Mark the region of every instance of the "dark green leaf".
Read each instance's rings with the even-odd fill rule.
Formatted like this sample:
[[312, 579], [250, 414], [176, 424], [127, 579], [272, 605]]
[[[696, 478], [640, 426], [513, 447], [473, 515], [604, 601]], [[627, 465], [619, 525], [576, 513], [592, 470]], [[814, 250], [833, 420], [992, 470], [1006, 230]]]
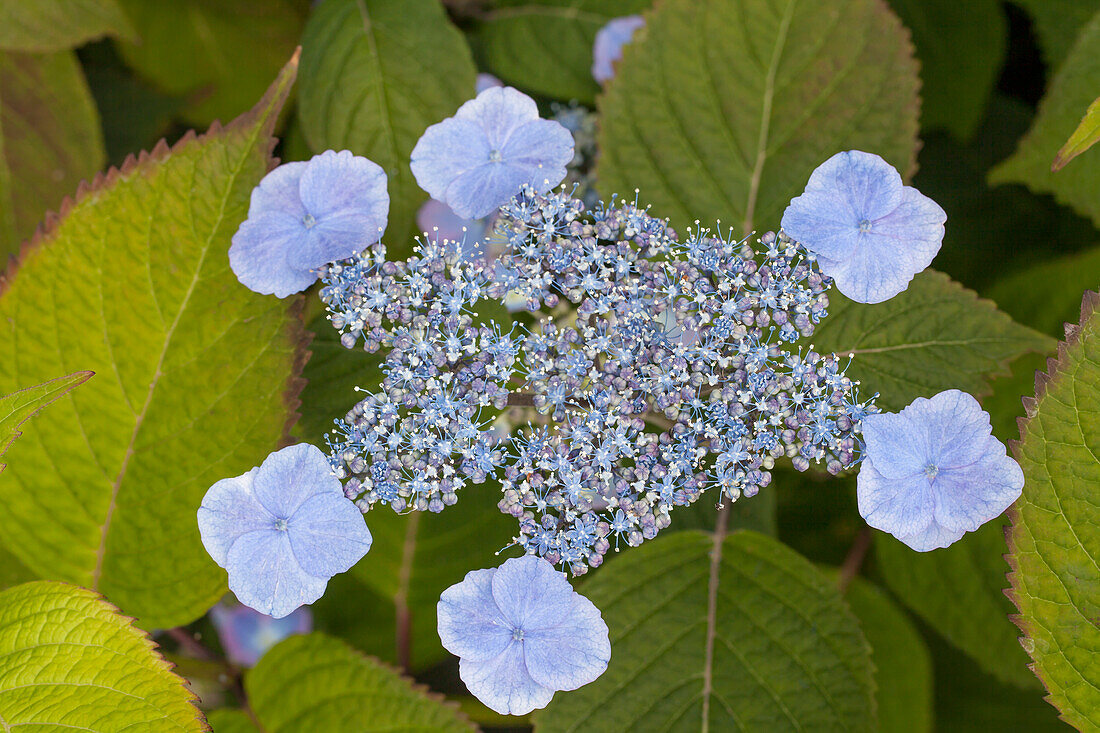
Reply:
[[547, 708], [535, 715], [537, 731], [599, 731], [872, 730], [876, 721], [869, 645], [836, 588], [806, 560], [774, 539], [746, 530], [725, 536], [721, 528], [717, 537], [705, 532], [681, 532], [662, 536], [611, 561], [579, 589], [601, 610], [610, 629], [613, 652], [608, 670], [594, 682], [571, 693], [559, 693]]
[[1024, 8], [1032, 17], [1044, 59], [1051, 70], [1057, 69], [1069, 53], [1072, 46], [1080, 31], [1100, 8], [1100, 0], [1010, 0], [1015, 4]]
[[592, 104], [600, 88], [591, 74], [595, 34], [611, 19], [641, 13], [652, 4], [651, 0], [504, 0], [480, 16], [475, 35], [481, 55], [489, 70], [506, 82], [531, 92], [564, 100], [574, 99], [585, 104]]
[[136, 33], [115, 0], [6, 0], [0, 3], [0, 51], [51, 52], [68, 50], [105, 35], [114, 35], [133, 39]]
[[314, 151], [348, 149], [381, 165], [389, 175], [390, 212], [385, 240], [391, 244], [391, 253], [409, 253], [416, 228], [415, 212], [428, 195], [419, 189], [409, 167], [410, 153], [426, 127], [452, 115], [462, 103], [474, 97], [476, 73], [465, 38], [448, 20], [439, 0], [328, 0], [316, 8], [304, 32], [299, 118], [307, 142]]
[[1080, 315], [1080, 299], [1084, 292], [1100, 284], [1100, 246], [1077, 254], [1069, 255], [1038, 264], [1000, 280], [987, 290], [988, 296], [1017, 321], [1055, 337], [1063, 336], [1065, 323], [1076, 323]]
[[7, 261], [7, 255], [17, 254], [21, 242], [30, 237], [50, 207], [55, 207], [84, 179], [90, 180], [104, 163], [105, 155], [98, 115], [77, 60], [71, 51], [47, 54], [0, 52], [0, 270]]
[[602, 193], [641, 191], [640, 199], [680, 230], [698, 219], [708, 226], [718, 219], [740, 232], [776, 227], [789, 200], [802, 191], [812, 170], [837, 151], [855, 148], [880, 154], [907, 176], [915, 163], [919, 82], [911, 45], [902, 25], [883, 3], [873, 0], [816, 3], [793, 0], [665, 0], [649, 15], [645, 35], [626, 47], [616, 75], [601, 98], [599, 185]]
[[1008, 361], [1028, 351], [1046, 351], [1054, 342], [1048, 337], [1019, 324], [996, 309], [992, 302], [983, 300], [939, 272], [928, 270], [918, 275], [904, 292], [886, 302], [867, 306], [849, 300], [835, 290], [829, 292], [830, 312], [810, 339], [819, 352], [855, 355], [847, 374], [860, 381], [863, 393], [879, 392], [878, 406], [886, 410], [899, 410], [918, 396], [929, 397], [951, 387], [980, 396], [988, 391], [988, 377], [1005, 371]]

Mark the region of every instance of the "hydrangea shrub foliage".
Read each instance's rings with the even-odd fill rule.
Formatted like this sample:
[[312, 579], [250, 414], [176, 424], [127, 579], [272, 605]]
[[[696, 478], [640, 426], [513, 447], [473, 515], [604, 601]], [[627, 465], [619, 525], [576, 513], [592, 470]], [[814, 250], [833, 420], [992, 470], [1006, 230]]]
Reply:
[[[0, 726], [6, 729], [302, 731], [534, 729], [548, 731], [1051, 729], [1100, 726], [1100, 541], [1095, 294], [1097, 267], [1090, 186], [1100, 165], [1077, 126], [1100, 85], [1093, 47], [1100, 17], [1078, 19], [1073, 47], [1038, 9], [1034, 21], [1052, 71], [1051, 91], [1015, 155], [1003, 139], [1007, 92], [993, 87], [1006, 50], [1004, 9], [991, 0], [960, 9], [940, 0], [470, 2], [362, 0], [143, 4], [134, 0], [48, 1], [0, 12], [0, 256], [8, 257], [0, 286]], [[1022, 187], [988, 188], [988, 149], [1008, 158], [989, 177], [1051, 192], [1076, 213]], [[953, 40], [972, 47], [974, 63], [958, 75], [940, 49]], [[962, 15], [984, 33], [959, 37]]]

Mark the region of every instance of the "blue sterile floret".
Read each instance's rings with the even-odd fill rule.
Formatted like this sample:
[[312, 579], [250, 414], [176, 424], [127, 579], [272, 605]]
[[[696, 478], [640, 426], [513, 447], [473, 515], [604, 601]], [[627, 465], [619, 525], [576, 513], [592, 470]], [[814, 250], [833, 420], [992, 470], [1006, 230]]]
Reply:
[[240, 476], [219, 481], [208, 490], [197, 513], [201, 539], [210, 556], [228, 572], [228, 584], [241, 602], [256, 610], [280, 619], [302, 605], [316, 601], [323, 594], [329, 578], [347, 570], [368, 552], [372, 539], [359, 510], [346, 498], [323, 452], [309, 444], [298, 444], [270, 454], [261, 465]]
[[470, 571], [463, 581], [443, 591], [437, 606], [438, 631], [443, 647], [460, 658], [459, 673], [470, 692], [488, 707], [502, 714], [522, 715], [548, 704], [556, 691], [573, 690], [594, 680], [604, 672], [611, 655], [608, 628], [598, 610], [588, 599], [574, 591], [564, 575], [540, 558], [528, 556], [506, 560], [499, 568]]
[[566, 176], [566, 166], [574, 156], [572, 136], [559, 123], [540, 119], [536, 103], [528, 96], [511, 87], [490, 87], [460, 107], [454, 116], [429, 127], [413, 149], [410, 166], [418, 184], [435, 199], [446, 204], [462, 219], [476, 219], [486, 216], [508, 201], [524, 184], [541, 191], [546, 191], [559, 184]]
[[859, 151], [847, 151], [832, 156], [812, 173], [803, 194], [791, 201], [782, 218], [782, 230], [815, 254], [821, 271], [834, 279], [840, 292], [853, 300], [864, 303], [881, 303], [905, 290], [914, 275], [926, 268], [938, 252], [942, 243], [946, 215], [940, 206], [914, 188], [904, 185], [898, 172], [879, 156]]
[[602, 84], [614, 77], [615, 73], [615, 64], [621, 58], [623, 47], [631, 41], [635, 33], [646, 25], [643, 17], [639, 15], [632, 15], [612, 19], [598, 31], [594, 40], [593, 51], [593, 62], [591, 70], [594, 79]]
[[270, 172], [252, 192], [248, 217], [233, 236], [229, 254], [230, 266], [242, 284], [255, 292], [283, 297], [303, 290], [317, 280], [317, 269], [329, 262], [350, 257], [379, 240], [387, 224], [389, 201], [384, 170], [375, 163], [346, 151], [326, 151], [306, 162], [287, 163]]
[[865, 416], [862, 427], [866, 450], [858, 478], [858, 501], [860, 513], [871, 526], [888, 532], [917, 551], [926, 551], [947, 546], [1000, 514], [1019, 497], [1025, 480], [1021, 468], [1006, 452], [1005, 446], [991, 434], [990, 418], [972, 395], [949, 389], [929, 399], [919, 398], [897, 414], [883, 413]]
[[[874, 411], [873, 403], [860, 399], [839, 358], [789, 344], [809, 335], [826, 310], [828, 280], [815, 269], [812, 256], [783, 234], [762, 236], [759, 249], [719, 233], [693, 232], [684, 239], [632, 202], [621, 201], [591, 209], [565, 192], [542, 194], [527, 187], [499, 211], [494, 237], [506, 243], [499, 257], [465, 259], [454, 243], [426, 240], [406, 263], [385, 262], [380, 245], [324, 271], [322, 295], [346, 346], [361, 342], [368, 351], [386, 350], [383, 382], [339, 421], [330, 442], [333, 465], [348, 481], [344, 489], [364, 510], [383, 502], [395, 510], [442, 511], [468, 485], [495, 479], [504, 488], [499, 508], [519, 521], [517, 545], [577, 573], [600, 564], [608, 549], [641, 543], [669, 525], [671, 512], [717, 488], [716, 503], [753, 495], [769, 482], [775, 460], [789, 456], [800, 470], [818, 461], [835, 473], [857, 462], [857, 416]], [[475, 321], [480, 300], [523, 303], [536, 317], [530, 326]]]

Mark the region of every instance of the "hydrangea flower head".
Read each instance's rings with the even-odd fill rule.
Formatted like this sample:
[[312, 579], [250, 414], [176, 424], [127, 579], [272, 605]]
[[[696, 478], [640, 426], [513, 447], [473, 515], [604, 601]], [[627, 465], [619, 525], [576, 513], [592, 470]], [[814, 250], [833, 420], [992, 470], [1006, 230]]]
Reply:
[[428, 128], [412, 151], [411, 169], [419, 185], [435, 199], [449, 205], [460, 218], [475, 219], [486, 216], [507, 202], [526, 184], [544, 193], [566, 177], [566, 166], [574, 157], [573, 139], [567, 130], [555, 121], [540, 119], [536, 103], [528, 96], [511, 87], [490, 87], [461, 106], [454, 116]]
[[564, 575], [543, 559], [529, 555], [507, 560], [499, 568], [471, 571], [463, 581], [442, 592], [437, 608], [438, 630], [443, 647], [460, 658], [460, 675], [470, 692], [488, 707], [502, 714], [521, 715], [546, 706], [557, 690], [574, 690], [596, 679], [605, 671], [611, 654], [608, 629], [595, 605], [574, 591]]
[[939, 205], [912, 187], [903, 185], [899, 172], [879, 156], [859, 151], [848, 151], [833, 155], [813, 172], [802, 195], [792, 200], [782, 216], [782, 227], [786, 234], [803, 245], [817, 256], [821, 271], [834, 279], [839, 290], [853, 300], [864, 303], [880, 303], [905, 290], [914, 275], [926, 268], [939, 251], [944, 234], [945, 213]]
[[281, 619], [276, 619], [242, 605], [231, 606], [219, 605], [210, 610], [210, 616], [227, 657], [234, 664], [244, 667], [253, 667], [272, 646], [292, 635], [308, 633], [312, 628], [312, 616], [308, 608], [301, 607]]
[[614, 77], [615, 73], [614, 65], [622, 56], [623, 47], [630, 42], [636, 31], [645, 26], [645, 20], [639, 14], [612, 19], [598, 31], [594, 41], [592, 73], [595, 80], [602, 84]]
[[207, 492], [198, 511], [198, 523], [203, 544], [213, 559], [228, 572], [230, 588], [242, 603], [262, 613], [281, 619], [303, 604], [315, 602], [323, 594], [329, 578], [350, 568], [369, 550], [372, 539], [359, 510], [346, 497], [324, 454], [311, 444], [297, 444], [270, 454], [260, 466], [240, 476], [218, 481]]
[[287, 163], [271, 171], [252, 192], [248, 217], [233, 237], [229, 253], [230, 265], [240, 282], [255, 292], [285, 297], [309, 287], [318, 277], [315, 270], [329, 262], [353, 256], [379, 240], [386, 226], [389, 206], [386, 174], [376, 163], [347, 151], [336, 152], [329, 150], [307, 161]]
[[869, 525], [890, 533], [915, 550], [926, 551], [949, 545], [1000, 514], [1019, 497], [1025, 480], [1020, 466], [1006, 454], [1005, 446], [992, 435], [989, 416], [971, 395], [955, 390], [946, 390], [929, 399], [918, 398], [900, 412], [871, 414], [863, 418], [862, 431], [866, 447], [857, 487], [859, 511]]

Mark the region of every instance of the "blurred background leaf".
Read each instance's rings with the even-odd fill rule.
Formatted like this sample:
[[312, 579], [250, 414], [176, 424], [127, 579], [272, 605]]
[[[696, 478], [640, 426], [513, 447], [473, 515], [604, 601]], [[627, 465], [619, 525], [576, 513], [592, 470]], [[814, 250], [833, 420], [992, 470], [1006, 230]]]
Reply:
[[389, 175], [390, 212], [386, 235], [391, 259], [404, 259], [411, 250], [416, 210], [428, 196], [417, 185], [409, 167], [410, 153], [426, 127], [454, 114], [462, 103], [474, 97], [476, 71], [464, 36], [450, 23], [439, 0], [327, 0], [315, 8], [302, 38], [303, 53], [299, 118], [305, 139], [313, 151], [348, 149], [379, 164]]
[[68, 50], [100, 37], [112, 35], [134, 40], [135, 31], [116, 0], [1, 0], [0, 5], [0, 51], [51, 52]]
[[243, 289], [229, 268], [227, 253], [231, 236], [245, 216], [251, 191], [268, 169], [272, 127], [294, 79], [296, 59], [287, 66], [252, 112], [201, 137], [189, 137], [170, 150], [165, 145], [84, 191], [25, 254], [21, 263], [0, 285], [0, 393], [82, 366], [103, 376], [40, 416], [8, 453], [9, 468], [0, 475], [0, 495], [7, 511], [0, 542], [35, 574], [92, 587], [150, 627], [176, 626], [201, 616], [225, 590], [225, 576], [201, 547], [194, 511], [207, 488], [220, 478], [241, 474], [257, 464], [283, 439], [295, 395], [286, 393], [300, 367], [294, 351], [303, 334], [295, 309], [288, 303]]
[[1024, 8], [1033, 19], [1043, 56], [1050, 69], [1056, 69], [1067, 56], [1079, 32], [1100, 9], [1100, 0], [1010, 0], [1015, 4]]
[[649, 8], [652, 0], [502, 0], [483, 12], [475, 15], [477, 22], [472, 36], [476, 53], [485, 68], [507, 83], [540, 95], [592, 105], [600, 88], [592, 76], [593, 46], [596, 33], [611, 19], [640, 13]]
[[58, 207], [65, 196], [73, 194], [81, 180], [90, 180], [106, 161], [98, 114], [76, 56], [71, 51], [37, 54], [0, 51], [0, 273], [10, 255], [17, 254], [20, 244], [30, 237], [49, 209]]

